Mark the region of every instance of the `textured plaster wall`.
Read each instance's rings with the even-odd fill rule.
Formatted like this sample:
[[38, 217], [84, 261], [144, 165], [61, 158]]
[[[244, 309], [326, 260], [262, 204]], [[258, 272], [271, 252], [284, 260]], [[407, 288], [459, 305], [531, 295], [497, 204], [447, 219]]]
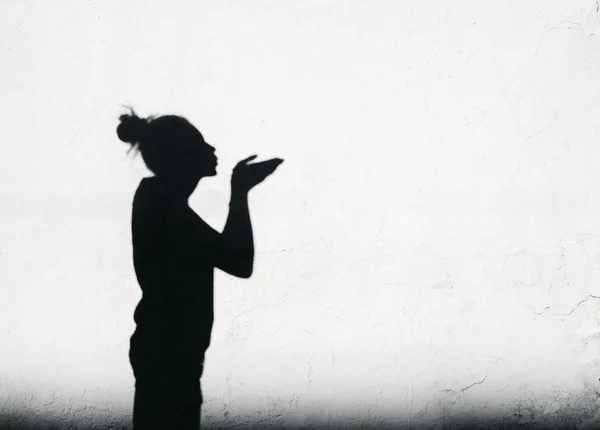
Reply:
[[133, 310], [140, 296], [132, 268], [129, 223], [131, 197], [140, 178], [147, 174], [139, 158], [132, 159], [114, 134], [121, 103], [130, 103], [142, 114], [178, 113], [187, 116], [219, 151], [220, 175], [201, 184], [191, 203], [215, 228], [223, 227], [227, 210], [229, 174], [236, 161], [253, 153], [286, 158], [286, 164], [250, 196], [257, 251], [254, 277], [238, 281], [219, 272], [216, 279], [216, 323], [205, 369], [203, 424], [209, 427], [393, 426], [449, 428], [469, 424], [593, 427], [600, 402], [600, 8], [594, 0], [332, 1], [0, 1], [0, 199], [0, 427], [70, 425], [86, 428], [128, 427], [133, 396], [133, 379], [127, 356]]

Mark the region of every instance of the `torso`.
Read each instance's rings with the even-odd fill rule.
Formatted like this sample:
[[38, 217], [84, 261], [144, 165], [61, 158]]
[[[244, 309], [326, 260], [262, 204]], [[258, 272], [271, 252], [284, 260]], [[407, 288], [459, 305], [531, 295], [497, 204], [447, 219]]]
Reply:
[[[157, 193], [152, 179], [144, 179], [139, 186], [134, 199], [132, 218], [132, 234], [135, 271], [142, 291], [142, 297], [136, 309], [134, 318], [137, 325], [136, 336], [145, 338], [149, 337], [159, 342], [172, 342], [177, 338], [179, 342], [192, 343], [204, 348], [208, 347], [213, 321], [214, 266], [210, 262], [210, 229], [186, 204], [180, 206], [168, 204]], [[207, 235], [201, 234], [205, 227]]]

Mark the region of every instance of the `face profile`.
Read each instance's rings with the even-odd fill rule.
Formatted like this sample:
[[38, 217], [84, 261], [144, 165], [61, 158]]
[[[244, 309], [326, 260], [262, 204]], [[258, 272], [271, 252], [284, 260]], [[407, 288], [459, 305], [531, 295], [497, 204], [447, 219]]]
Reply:
[[208, 144], [199, 130], [186, 119], [182, 117], [171, 115], [145, 119], [138, 117], [133, 111], [129, 114], [121, 115], [121, 122], [117, 128], [117, 133], [120, 139], [136, 148], [141, 154], [147, 167], [159, 178], [171, 181], [199, 180], [203, 177], [216, 176], [217, 159], [214, 147]]
[[172, 175], [187, 173], [198, 178], [214, 176], [217, 174], [218, 159], [215, 152], [215, 148], [208, 144], [200, 133], [193, 125], [189, 124], [189, 130], [180, 134], [182, 139], [177, 141], [173, 141], [173, 157], [172, 161], [173, 167]]

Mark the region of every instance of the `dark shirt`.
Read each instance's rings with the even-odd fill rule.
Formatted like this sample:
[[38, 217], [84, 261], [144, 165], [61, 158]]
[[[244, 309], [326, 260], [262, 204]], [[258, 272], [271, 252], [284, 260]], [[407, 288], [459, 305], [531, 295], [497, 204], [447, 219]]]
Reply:
[[214, 316], [213, 307], [215, 258], [221, 250], [218, 233], [209, 226], [185, 203], [172, 203], [159, 189], [154, 178], [145, 178], [140, 184], [134, 197], [132, 219], [132, 231], [134, 264], [138, 282], [142, 290], [142, 297], [135, 311], [136, 332], [132, 338], [132, 351], [144, 354], [163, 354], [166, 349], [173, 354], [197, 357], [209, 347]]

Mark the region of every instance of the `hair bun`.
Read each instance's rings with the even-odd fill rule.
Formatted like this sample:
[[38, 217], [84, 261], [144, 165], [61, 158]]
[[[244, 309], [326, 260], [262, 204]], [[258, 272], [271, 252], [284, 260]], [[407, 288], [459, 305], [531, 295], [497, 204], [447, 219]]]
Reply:
[[148, 123], [146, 119], [138, 117], [133, 111], [131, 114], [124, 114], [119, 117], [120, 123], [117, 128], [117, 135], [121, 141], [134, 145], [141, 142], [144, 138], [144, 135], [147, 129]]

